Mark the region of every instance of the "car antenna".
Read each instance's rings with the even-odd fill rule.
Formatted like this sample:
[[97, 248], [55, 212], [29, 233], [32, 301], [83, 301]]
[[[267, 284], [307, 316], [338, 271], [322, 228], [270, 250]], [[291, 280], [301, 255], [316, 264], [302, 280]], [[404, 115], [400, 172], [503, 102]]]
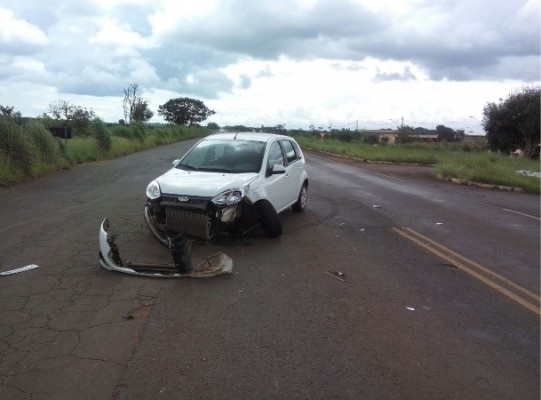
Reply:
[[237, 138], [238, 132], [239, 134], [238, 129], [234, 137], [234, 140], [238, 139]]

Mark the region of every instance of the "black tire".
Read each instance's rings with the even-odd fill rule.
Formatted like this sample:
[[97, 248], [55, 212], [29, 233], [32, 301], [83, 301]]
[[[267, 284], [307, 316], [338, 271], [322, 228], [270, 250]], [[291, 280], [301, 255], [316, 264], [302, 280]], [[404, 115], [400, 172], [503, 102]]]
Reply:
[[273, 238], [277, 238], [282, 234], [283, 230], [281, 222], [277, 213], [271, 203], [265, 200], [262, 200], [257, 203], [257, 207], [260, 215], [261, 221], [261, 226], [263, 230], [267, 237]]
[[306, 182], [305, 182], [301, 188], [297, 201], [294, 205], [293, 203], [292, 209], [296, 212], [302, 212], [306, 209], [307, 203], [307, 188], [308, 186]]

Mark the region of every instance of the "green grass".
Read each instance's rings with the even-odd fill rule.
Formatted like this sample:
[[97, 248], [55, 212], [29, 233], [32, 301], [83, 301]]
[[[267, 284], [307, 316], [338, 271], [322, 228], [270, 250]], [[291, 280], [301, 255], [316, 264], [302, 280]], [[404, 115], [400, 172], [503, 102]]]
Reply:
[[[201, 138], [213, 132], [208, 129], [200, 127], [185, 127], [173, 126], [151, 127], [141, 124], [108, 126], [100, 121], [94, 121], [89, 136], [81, 136], [66, 140], [55, 139], [38, 121], [32, 121], [24, 126], [19, 126], [14, 120], [0, 116], [0, 187], [30, 178], [46, 174], [59, 169], [68, 168], [73, 164], [114, 158], [158, 146], [194, 138]], [[359, 141], [344, 142], [336, 139], [298, 136], [297, 139], [302, 148], [376, 162], [419, 164], [434, 166], [434, 174], [446, 178], [456, 178], [464, 181], [522, 188], [527, 192], [540, 193], [540, 179], [522, 176], [516, 173], [517, 170], [529, 170], [539, 172], [540, 168], [539, 161], [518, 158], [486, 152], [483, 146], [470, 143], [450, 143], [428, 144], [419, 143], [370, 145]]]
[[539, 161], [509, 156], [487, 152], [482, 146], [468, 143], [442, 143], [434, 144], [412, 143], [407, 144], [379, 145], [375, 146], [359, 142], [342, 142], [338, 140], [306, 137], [298, 137], [297, 139], [302, 148], [375, 162], [411, 163], [434, 166], [433, 174], [446, 178], [454, 178], [468, 182], [510, 187], [516, 187], [528, 192], [540, 193], [540, 178], [527, 177], [517, 174], [518, 170], [540, 171]]
[[516, 173], [520, 170], [526, 170], [539, 172], [540, 168], [538, 161], [514, 157], [498, 154], [489, 153], [469, 154], [465, 153], [463, 154], [455, 154], [449, 157], [438, 164], [434, 171], [436, 174], [445, 178], [456, 178], [468, 182], [472, 182], [493, 185], [520, 188], [528, 192], [536, 193], [540, 193], [540, 178], [529, 177]]
[[78, 136], [67, 140], [54, 138], [44, 126], [38, 121], [31, 121], [23, 126], [18, 125], [15, 121], [9, 118], [0, 116], [0, 186], [5, 186], [25, 180], [47, 174], [56, 170], [68, 168], [75, 164], [114, 158], [158, 146], [169, 144], [183, 140], [203, 137], [213, 132], [208, 129], [201, 127], [180, 127], [176, 126], [150, 127], [142, 124], [125, 126], [115, 125], [109, 127], [100, 120], [94, 120], [88, 136]]

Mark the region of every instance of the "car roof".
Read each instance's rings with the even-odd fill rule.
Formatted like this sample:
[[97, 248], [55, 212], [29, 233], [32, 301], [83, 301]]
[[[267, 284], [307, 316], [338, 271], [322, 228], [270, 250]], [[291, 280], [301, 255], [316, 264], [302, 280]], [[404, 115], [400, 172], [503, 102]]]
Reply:
[[267, 142], [273, 139], [293, 139], [288, 136], [270, 133], [260, 132], [239, 132], [237, 133], [221, 133], [213, 134], [208, 136], [203, 140], [220, 139], [224, 139], [235, 140], [233, 139], [256, 141]]

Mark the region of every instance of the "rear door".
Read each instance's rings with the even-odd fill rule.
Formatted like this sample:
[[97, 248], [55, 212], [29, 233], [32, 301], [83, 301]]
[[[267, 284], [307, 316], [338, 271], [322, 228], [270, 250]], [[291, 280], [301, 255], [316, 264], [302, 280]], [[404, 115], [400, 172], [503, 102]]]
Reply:
[[302, 154], [298, 151], [298, 147], [294, 145], [292, 141], [285, 139], [280, 141], [284, 152], [286, 165], [286, 176], [287, 192], [286, 196], [289, 204], [296, 201], [299, 195], [302, 183], [304, 167], [304, 164], [302, 158]]

